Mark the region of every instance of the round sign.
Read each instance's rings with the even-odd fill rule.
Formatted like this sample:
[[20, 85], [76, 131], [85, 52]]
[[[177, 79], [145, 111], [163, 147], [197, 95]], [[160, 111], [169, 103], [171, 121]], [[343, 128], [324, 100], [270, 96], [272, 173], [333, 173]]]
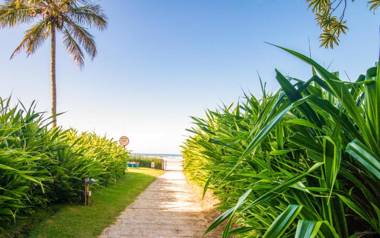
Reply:
[[124, 147], [128, 145], [129, 143], [129, 138], [126, 136], [121, 136], [119, 140], [120, 145], [124, 146]]

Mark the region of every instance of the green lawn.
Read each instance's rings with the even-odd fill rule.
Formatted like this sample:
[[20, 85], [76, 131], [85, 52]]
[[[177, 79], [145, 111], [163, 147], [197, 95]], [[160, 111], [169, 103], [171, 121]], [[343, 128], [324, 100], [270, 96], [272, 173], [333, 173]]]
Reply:
[[118, 183], [102, 189], [94, 193], [92, 199], [94, 200], [90, 206], [70, 205], [61, 206], [56, 213], [38, 224], [31, 232], [29, 237], [38, 238], [61, 238], [65, 237], [86, 238], [95, 237], [100, 234], [103, 229], [113, 222], [120, 212], [124, 210], [150, 183], [154, 181], [156, 177], [164, 172], [158, 170], [142, 168], [138, 169], [130, 169], [126, 176], [118, 181]]

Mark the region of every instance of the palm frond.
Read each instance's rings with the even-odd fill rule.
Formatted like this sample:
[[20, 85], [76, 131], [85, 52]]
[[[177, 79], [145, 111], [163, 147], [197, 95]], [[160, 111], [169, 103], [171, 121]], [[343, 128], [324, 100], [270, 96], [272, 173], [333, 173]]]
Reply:
[[46, 20], [42, 20], [26, 31], [26, 33], [22, 41], [21, 42], [13, 52], [10, 58], [12, 58], [23, 50], [25, 50], [28, 56], [34, 53], [41, 45], [47, 38], [49, 35], [48, 28], [49, 30], [49, 22]]
[[65, 29], [63, 33], [64, 41], [65, 46], [70, 55], [73, 57], [74, 62], [80, 66], [81, 68], [84, 64], [84, 55], [79, 45], [67, 29]]
[[370, 11], [371, 10], [375, 11], [380, 5], [380, 0], [369, 0], [370, 7]]
[[0, 4], [0, 27], [11, 27], [22, 23], [26, 23], [37, 20], [38, 22], [31, 27], [25, 34], [21, 42], [11, 55], [11, 59], [17, 54], [24, 50], [28, 56], [34, 53], [50, 34], [49, 27], [54, 26], [57, 31], [63, 33], [63, 41], [70, 55], [72, 55], [75, 62], [81, 66], [84, 64], [84, 50], [92, 59], [97, 55], [97, 50], [93, 35], [88, 30], [86, 26], [91, 27], [95, 27], [100, 30], [104, 30], [107, 25], [107, 18], [99, 4], [95, 4], [88, 0], [70, 0], [58, 1], [36, 0], [6, 0], [4, 4]]
[[15, 6], [17, 5], [12, 1], [6, 4], [0, 5], [0, 27], [4, 28], [5, 27], [12, 27], [18, 24], [27, 23], [33, 20], [35, 10], [29, 6], [23, 4], [19, 6]]
[[70, 33], [73, 37], [85, 50], [90, 56], [92, 59], [96, 56], [97, 52], [97, 50], [93, 35], [88, 32], [85, 28], [79, 25], [67, 18], [65, 18], [65, 27]]
[[99, 5], [87, 4], [89, 5], [79, 6], [75, 6], [71, 7], [67, 15], [77, 24], [84, 24], [97, 27], [100, 30], [104, 30], [107, 26], [107, 18]]

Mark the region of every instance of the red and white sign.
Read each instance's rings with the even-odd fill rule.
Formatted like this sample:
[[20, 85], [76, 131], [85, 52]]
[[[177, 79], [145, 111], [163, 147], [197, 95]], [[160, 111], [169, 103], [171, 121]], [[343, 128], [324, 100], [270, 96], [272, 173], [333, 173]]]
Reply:
[[124, 146], [124, 147], [128, 145], [129, 143], [129, 138], [126, 136], [121, 136], [119, 140], [120, 145]]

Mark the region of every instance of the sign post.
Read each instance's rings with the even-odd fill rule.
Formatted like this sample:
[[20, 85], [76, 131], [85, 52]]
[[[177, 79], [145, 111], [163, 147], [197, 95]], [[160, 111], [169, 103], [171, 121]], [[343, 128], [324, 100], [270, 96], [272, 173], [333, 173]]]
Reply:
[[[119, 139], [119, 143], [126, 151], [126, 148], [129, 143], [129, 138], [126, 136], [121, 136]], [[128, 168], [128, 161], [126, 161], [126, 168]], [[125, 174], [125, 169], [124, 172]]]

